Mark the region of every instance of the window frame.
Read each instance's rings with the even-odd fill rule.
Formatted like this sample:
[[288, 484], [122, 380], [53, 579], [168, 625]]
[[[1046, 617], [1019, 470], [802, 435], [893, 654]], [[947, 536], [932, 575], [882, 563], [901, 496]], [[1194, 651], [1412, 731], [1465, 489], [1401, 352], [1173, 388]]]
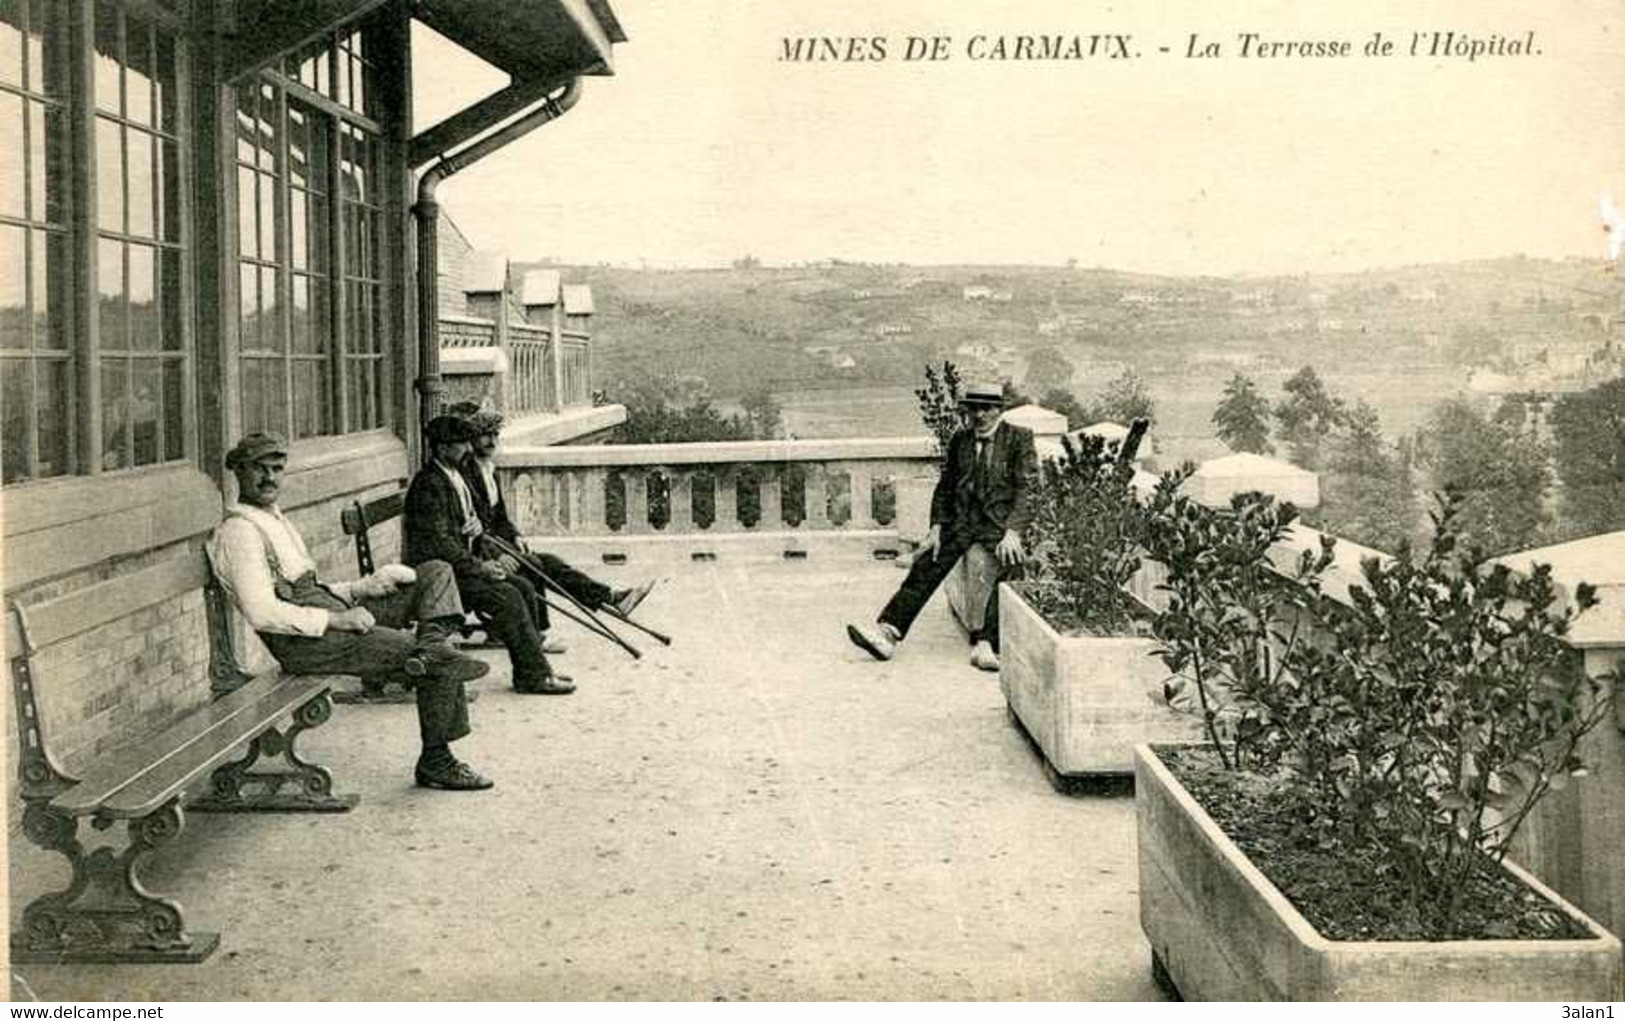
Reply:
[[[244, 363], [250, 358], [281, 361], [283, 406], [273, 420], [287, 426], [291, 442], [296, 446], [394, 434], [401, 411], [395, 405], [393, 380], [401, 355], [381, 314], [372, 321], [377, 351], [356, 348], [347, 315], [352, 280], [375, 286], [382, 300], [399, 271], [400, 255], [389, 250], [388, 202], [374, 197], [367, 207], [376, 216], [375, 265], [358, 269], [350, 264], [346, 188], [343, 171], [346, 133], [361, 132], [376, 148], [378, 166], [388, 179], [390, 132], [369, 110], [356, 110], [301, 79], [306, 70], [321, 65], [312, 83], [352, 96], [351, 77], [370, 67], [375, 78], [362, 92], [370, 106], [381, 92], [377, 68], [371, 59], [348, 49], [348, 41], [362, 38], [365, 52], [378, 53], [383, 25], [370, 15], [337, 27], [271, 65], [224, 83], [233, 136], [223, 160], [231, 169], [225, 207], [233, 212], [231, 237], [222, 239], [222, 253], [231, 270], [224, 275], [232, 297], [222, 311], [233, 318], [229, 371], [232, 432], [247, 431]], [[250, 355], [238, 325], [242, 311], [241, 268], [250, 263], [242, 253], [241, 197], [235, 123], [240, 92], [250, 86], [275, 90], [278, 124], [275, 203], [276, 299], [281, 315], [278, 353]], [[289, 172], [289, 106], [296, 103], [310, 114], [308, 131], [322, 131], [326, 141], [326, 268], [317, 275], [297, 269], [290, 251], [293, 184]], [[326, 288], [326, 320], [330, 341], [324, 358], [328, 431], [296, 438], [297, 410], [293, 365], [313, 360], [296, 352], [293, 341], [294, 277], [321, 278]], [[352, 399], [353, 368], [370, 361], [378, 394], [375, 422], [358, 425]]]
[[[195, 263], [197, 248], [192, 205], [192, 167], [195, 125], [191, 113], [192, 56], [184, 19], [173, 11], [141, 0], [76, 0], [63, 4], [53, 71], [62, 85], [57, 101], [62, 114], [61, 187], [65, 207], [60, 230], [39, 227], [26, 216], [4, 222], [65, 237], [67, 255], [60, 283], [67, 295], [62, 311], [70, 339], [63, 352], [48, 359], [68, 364], [67, 466], [55, 475], [29, 477], [3, 486], [8, 498], [47, 484], [55, 490], [71, 481], [195, 466], [200, 448], [197, 389], [199, 360], [195, 332]], [[157, 317], [171, 300], [179, 307], [177, 348], [155, 348], [157, 363], [178, 363], [180, 380], [180, 449], [175, 457], [166, 457], [165, 424], [160, 410], [155, 443], [156, 461], [106, 467], [101, 379], [105, 350], [131, 364], [131, 350], [108, 343], [99, 310], [103, 242], [122, 246], [141, 245], [153, 253], [155, 280], [151, 314]], [[122, 52], [119, 64], [119, 95], [110, 111], [98, 106], [96, 30], [99, 6], [104, 5], [116, 13], [122, 50], [131, 18], [149, 25], [151, 40], [160, 32], [169, 35], [175, 70], [173, 130], [164, 130], [162, 108], [149, 102], [149, 125], [129, 120], [123, 101], [127, 76]], [[130, 179], [123, 171], [128, 131], [141, 130], [153, 140], [148, 169], [162, 166], [158, 140], [174, 144], [174, 189], [165, 189], [162, 172], [153, 174], [153, 188], [173, 191], [176, 207], [175, 238], [165, 238], [160, 217], [168, 196], [154, 195], [152, 237], [127, 234]], [[115, 125], [119, 135], [121, 224], [105, 229], [98, 220], [98, 184], [102, 174], [97, 146], [98, 122]], [[174, 252], [178, 264], [177, 295], [162, 295], [162, 253]], [[29, 435], [29, 469], [38, 465], [36, 423]], [[31, 241], [25, 271], [31, 283], [35, 258]], [[128, 293], [128, 269], [120, 263], [121, 288]], [[123, 444], [133, 462], [133, 430]], [[34, 354], [5, 356], [35, 361]], [[24, 304], [32, 319], [32, 294]]]

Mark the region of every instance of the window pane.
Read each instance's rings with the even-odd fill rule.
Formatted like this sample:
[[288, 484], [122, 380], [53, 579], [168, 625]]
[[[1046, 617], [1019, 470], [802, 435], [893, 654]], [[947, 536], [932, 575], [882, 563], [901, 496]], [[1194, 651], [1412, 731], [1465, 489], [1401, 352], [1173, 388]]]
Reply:
[[[13, 84], [23, 84], [22, 48], [22, 14], [20, 0], [0, 0], [0, 81]], [[7, 481], [11, 480], [8, 467]]]
[[279, 287], [280, 273], [272, 268], [260, 268], [260, 286], [261, 339], [266, 348], [280, 352], [286, 352], [287, 346], [283, 331], [282, 314]]
[[35, 392], [38, 451], [37, 477], [47, 477], [65, 474], [71, 469], [71, 433], [69, 427], [72, 411], [70, 362], [66, 360], [37, 360], [35, 364], [36, 384]]
[[278, 106], [278, 90], [268, 84], [262, 84], [259, 91], [257, 115], [258, 119], [257, 134], [260, 151], [260, 165], [262, 169], [273, 170], [277, 168], [276, 156], [280, 145], [280, 136]]
[[178, 143], [166, 140], [158, 140], [161, 186], [159, 190], [160, 206], [159, 237], [171, 242], [179, 242], [181, 238], [181, 216], [182, 212], [181, 181]]
[[292, 336], [292, 349], [297, 353], [308, 353], [313, 351], [309, 312], [309, 279], [301, 274], [293, 274], [292, 279], [292, 302], [290, 316], [290, 328]]
[[165, 250], [160, 253], [160, 304], [162, 311], [162, 346], [165, 350], [178, 351], [183, 349], [185, 335], [184, 322], [185, 308], [182, 289], [183, 257], [179, 251]]
[[263, 361], [257, 358], [245, 358], [240, 361], [240, 384], [244, 432], [265, 431], [270, 428], [266, 421], [263, 393]]
[[109, 359], [102, 360], [101, 371], [102, 437], [102, 469], [111, 470], [130, 466], [130, 453], [125, 449], [131, 415], [128, 382], [128, 365], [126, 359]]
[[306, 360], [295, 364], [296, 389], [295, 393], [297, 426], [294, 433], [300, 438], [327, 434], [332, 431], [328, 425], [330, 400], [328, 388], [328, 373], [324, 363]]
[[237, 137], [237, 159], [242, 163], [253, 165], [256, 161], [258, 149], [258, 135], [256, 105], [256, 92], [252, 86], [238, 88], [237, 93], [238, 103], [236, 113]]
[[0, 409], [3, 413], [4, 443], [0, 443], [0, 464], [4, 465], [1, 473], [5, 484], [27, 480], [31, 475], [29, 466], [33, 410], [31, 364], [29, 360], [20, 358], [0, 358]]
[[310, 241], [309, 250], [310, 269], [315, 272], [324, 273], [328, 271], [331, 263], [329, 254], [331, 229], [329, 223], [328, 200], [317, 195], [311, 195], [307, 197], [309, 215], [308, 228]]
[[153, 121], [152, 91], [153, 87], [154, 67], [150, 27], [134, 17], [126, 17], [126, 44], [125, 92], [127, 117], [140, 124], [151, 125]]
[[30, 347], [26, 302], [26, 232], [20, 227], [0, 226], [0, 348], [15, 349], [26, 349]]
[[154, 233], [156, 195], [157, 189], [153, 166], [152, 137], [142, 131], [126, 128], [128, 197], [129, 213], [128, 232], [139, 237], [152, 237]]
[[259, 332], [258, 291], [258, 272], [255, 266], [248, 264], [242, 264], [239, 271], [240, 333], [240, 347], [246, 351], [262, 348]]
[[96, 6], [95, 45], [96, 51], [94, 81], [97, 108], [116, 114], [121, 111], [118, 27], [118, 13], [116, 8], [106, 0], [98, 0]]
[[174, 39], [166, 33], [161, 31], [157, 33], [156, 80], [158, 94], [159, 128], [173, 135], [179, 133], [179, 116], [177, 106], [179, 95], [178, 72]]
[[309, 138], [311, 125], [309, 116], [295, 104], [290, 103], [288, 110], [288, 172], [291, 185], [303, 187], [308, 184]]
[[318, 277], [309, 280], [311, 307], [310, 312], [311, 346], [313, 351], [327, 352], [331, 350], [332, 327], [328, 285]]
[[98, 283], [100, 320], [99, 325], [101, 348], [121, 351], [127, 348], [126, 307], [123, 277], [123, 243], [102, 238], [98, 244]]
[[124, 231], [124, 203], [123, 199], [124, 165], [121, 142], [121, 129], [117, 123], [101, 118], [96, 119], [97, 157], [96, 175], [97, 183], [97, 223], [103, 230]]
[[170, 359], [163, 362], [163, 405], [164, 461], [172, 461], [184, 458], [185, 365], [183, 361]]
[[309, 269], [309, 259], [308, 210], [304, 193], [296, 188], [290, 191], [289, 223], [290, 227], [290, 248], [289, 252], [291, 265], [297, 269]]
[[257, 244], [258, 232], [256, 213], [257, 208], [256, 189], [257, 174], [251, 169], [239, 166], [237, 173], [238, 219], [239, 252], [242, 257], [251, 258], [258, 256]]
[[160, 347], [159, 327], [155, 297], [155, 262], [153, 249], [140, 245], [127, 245], [127, 254], [129, 275], [128, 286], [128, 312], [130, 327], [130, 348], [143, 351], [156, 350]]
[[133, 388], [130, 403], [130, 426], [133, 444], [134, 464], [138, 466], [158, 463], [160, 446], [159, 428], [162, 391], [161, 365], [157, 360], [141, 359], [133, 362]]
[[24, 217], [27, 192], [25, 177], [27, 154], [24, 143], [24, 102], [20, 96], [7, 92], [0, 92], [0, 215]]
[[260, 258], [268, 261], [277, 258], [275, 231], [276, 227], [275, 207], [275, 179], [269, 175], [258, 173], [258, 241]]

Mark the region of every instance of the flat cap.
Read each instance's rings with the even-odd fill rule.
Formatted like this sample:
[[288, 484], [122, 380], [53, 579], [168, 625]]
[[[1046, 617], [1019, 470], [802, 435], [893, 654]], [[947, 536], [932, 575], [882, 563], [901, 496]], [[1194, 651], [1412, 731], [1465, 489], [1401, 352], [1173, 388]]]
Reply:
[[227, 469], [232, 470], [244, 465], [255, 463], [273, 455], [288, 456], [288, 445], [286, 439], [279, 434], [268, 432], [255, 432], [243, 436], [239, 441], [225, 456], [225, 465]]
[[424, 436], [430, 445], [438, 444], [471, 441], [478, 437], [479, 432], [475, 426], [465, 419], [454, 415], [442, 414], [430, 420], [424, 427]]
[[967, 382], [962, 388], [959, 400], [960, 405], [985, 406], [1003, 406], [1003, 391], [1000, 384], [988, 382]]

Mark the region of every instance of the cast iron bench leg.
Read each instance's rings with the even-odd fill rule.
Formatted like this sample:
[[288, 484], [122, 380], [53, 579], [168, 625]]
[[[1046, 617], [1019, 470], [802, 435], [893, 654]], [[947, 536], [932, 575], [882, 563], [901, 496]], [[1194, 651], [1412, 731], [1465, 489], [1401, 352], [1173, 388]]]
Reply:
[[[128, 820], [128, 846], [118, 853], [106, 846], [87, 854], [77, 837], [78, 819], [55, 812], [42, 802], [32, 802], [26, 807], [23, 825], [28, 838], [38, 846], [61, 853], [71, 863], [72, 879], [65, 890], [40, 896], [24, 908], [22, 931], [12, 936], [12, 961], [33, 963], [114, 962], [198, 962], [208, 957], [219, 944], [218, 933], [187, 933], [180, 903], [148, 892], [137, 877], [137, 867], [152, 851], [175, 840], [184, 827], [184, 813], [177, 798], [146, 818]], [[113, 820], [97, 817], [92, 825], [105, 830]]]
[[[331, 773], [325, 768], [302, 759], [295, 748], [298, 737], [306, 730], [321, 725], [332, 715], [332, 704], [327, 692], [307, 701], [293, 714], [294, 723], [285, 735], [278, 727], [268, 728], [250, 743], [243, 757], [216, 768], [211, 777], [211, 791], [188, 803], [192, 812], [302, 811], [321, 812], [349, 812], [359, 800], [356, 795], [333, 795]], [[285, 765], [274, 762], [272, 768], [253, 769], [262, 756], [279, 757]]]

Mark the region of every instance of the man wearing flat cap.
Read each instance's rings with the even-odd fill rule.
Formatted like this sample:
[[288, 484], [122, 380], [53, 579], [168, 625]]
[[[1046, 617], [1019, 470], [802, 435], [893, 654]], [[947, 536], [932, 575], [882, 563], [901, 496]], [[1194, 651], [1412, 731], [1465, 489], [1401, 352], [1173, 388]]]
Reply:
[[464, 683], [488, 673], [488, 664], [453, 650], [448, 640], [465, 615], [450, 566], [440, 561], [424, 561], [415, 570], [393, 563], [371, 576], [348, 582], [321, 582], [305, 542], [277, 504], [288, 455], [286, 440], [272, 433], [254, 433], [244, 437], [226, 456], [225, 465], [236, 476], [238, 496], [208, 542], [211, 566], [240, 613], [285, 671], [291, 674], [342, 673], [369, 679], [405, 676], [415, 691], [423, 749], [414, 772], [419, 786], [458, 791], [487, 789], [493, 783], [451, 755], [450, 743], [470, 733]]
[[[951, 438], [931, 505], [929, 534], [902, 585], [872, 625], [847, 625], [849, 639], [876, 659], [889, 660], [922, 608], [954, 566], [973, 546], [979, 545], [993, 551], [999, 581], [1019, 578], [1026, 555], [1021, 534], [1035, 514], [1032, 493], [1037, 478], [1036, 455], [1031, 432], [1001, 420], [1002, 389], [997, 383], [973, 382], [964, 387], [959, 402], [964, 424]], [[997, 583], [991, 587], [981, 625], [972, 634], [971, 663], [985, 670], [998, 670], [999, 626]]]
[[[511, 518], [497, 478], [495, 455], [504, 421], [502, 414], [469, 401], [450, 405], [445, 411], [468, 421], [476, 431], [470, 454], [462, 463], [464, 477], [472, 492], [476, 512], [487, 532], [531, 555], [550, 579], [576, 601], [589, 608], [611, 607], [622, 616], [629, 616], [655, 586], [653, 580], [631, 587], [616, 589], [576, 569], [560, 558], [531, 548]], [[498, 556], [499, 563], [511, 573], [520, 569], [511, 556]], [[563, 651], [562, 645], [549, 638], [545, 649], [550, 653]]]
[[489, 554], [480, 541], [485, 528], [476, 509], [473, 492], [461, 468], [479, 431], [461, 416], [442, 414], [430, 420], [423, 429], [428, 453], [425, 464], [411, 482], [405, 502], [404, 559], [409, 565], [439, 559], [451, 565], [464, 606], [484, 616], [495, 637], [505, 646], [511, 659], [514, 689], [523, 694], [564, 695], [576, 690], [570, 678], [555, 674], [547, 660], [542, 633], [548, 625], [546, 608], [531, 583]]

